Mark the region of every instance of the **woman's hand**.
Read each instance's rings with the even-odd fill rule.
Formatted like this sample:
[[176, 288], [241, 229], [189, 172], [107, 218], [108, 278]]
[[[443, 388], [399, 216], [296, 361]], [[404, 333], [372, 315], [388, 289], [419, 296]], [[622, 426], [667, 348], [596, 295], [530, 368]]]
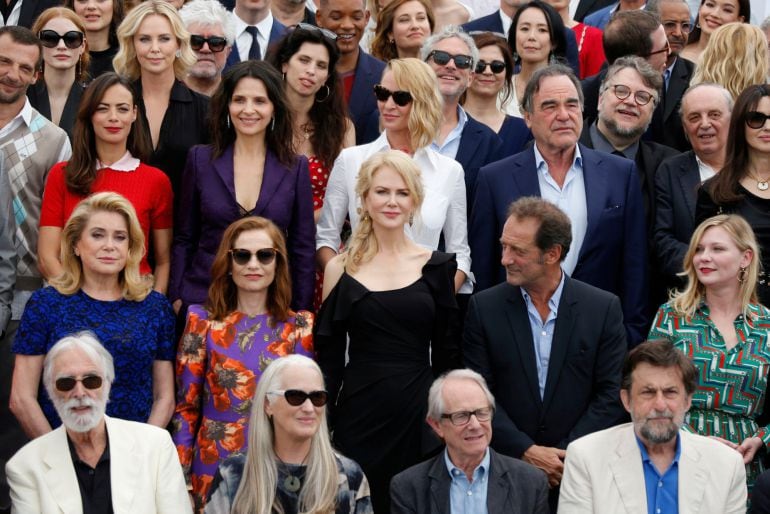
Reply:
[[710, 436], [708, 437], [719, 442], [731, 448], [732, 449], [737, 450], [739, 445], [723, 438], [716, 436]]
[[763, 442], [761, 438], [754, 436], [756, 437], [750, 437], [744, 440], [741, 444], [737, 446], [736, 450], [743, 455], [744, 464], [747, 464], [751, 462], [755, 456], [758, 450], [763, 446]]

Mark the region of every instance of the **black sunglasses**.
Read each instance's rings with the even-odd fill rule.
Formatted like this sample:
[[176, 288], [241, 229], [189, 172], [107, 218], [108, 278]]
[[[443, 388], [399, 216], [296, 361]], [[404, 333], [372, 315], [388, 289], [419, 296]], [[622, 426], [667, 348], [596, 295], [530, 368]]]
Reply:
[[378, 101], [385, 102], [392, 96], [394, 103], [399, 106], [403, 107], [412, 102], [413, 98], [410, 92], [401, 90], [396, 91], [392, 91], [378, 84], [373, 88], [376, 97]]
[[63, 40], [65, 45], [69, 49], [76, 49], [83, 45], [84, 37], [84, 33], [77, 31], [69, 31], [61, 35], [53, 30], [41, 30], [38, 35], [42, 45], [47, 48], [55, 48], [58, 44], [60, 40]]
[[309, 398], [311, 402], [315, 407], [322, 407], [327, 403], [328, 397], [327, 391], [321, 390], [307, 392], [300, 390], [291, 389], [283, 391], [271, 391], [270, 394], [283, 395], [289, 405], [294, 406], [300, 406]]
[[273, 248], [264, 248], [251, 252], [250, 250], [242, 249], [232, 249], [229, 251], [235, 263], [242, 266], [248, 265], [252, 258], [252, 256], [255, 256], [258, 262], [263, 265], [268, 265], [274, 261], [278, 251]]
[[459, 69], [467, 69], [471, 67], [473, 61], [471, 56], [459, 54], [460, 55], [452, 55], [447, 52], [438, 50], [433, 50], [427, 55], [426, 62], [432, 58], [435, 63], [442, 66], [448, 64], [450, 60], [453, 60], [455, 65]]
[[194, 34], [190, 36], [190, 43], [193, 50], [197, 51], [201, 50], [204, 44], [208, 44], [209, 50], [216, 53], [221, 52], [226, 48], [227, 41], [225, 37], [215, 36], [205, 37], [201, 35], [196, 35]]
[[495, 60], [488, 62], [480, 59], [475, 68], [475, 73], [480, 74], [484, 73], [488, 65], [491, 69], [492, 73], [496, 74], [505, 71], [506, 67], [506, 63], [500, 60]]
[[336, 41], [337, 35], [333, 32], [327, 29], [315, 26], [315, 25], [300, 22], [293, 27], [316, 33], [319, 33], [332, 41]]
[[767, 119], [770, 119], [770, 115], [761, 112], [755, 111], [751, 111], [746, 114], [746, 123], [750, 128], [755, 129], [759, 129], [763, 128], [765, 124]]
[[80, 379], [77, 379], [73, 377], [66, 377], [58, 378], [55, 382], [56, 389], [61, 392], [67, 392], [72, 390], [76, 386], [77, 382], [81, 382], [86, 389], [93, 390], [101, 387], [103, 380], [101, 376], [95, 375], [87, 375]]

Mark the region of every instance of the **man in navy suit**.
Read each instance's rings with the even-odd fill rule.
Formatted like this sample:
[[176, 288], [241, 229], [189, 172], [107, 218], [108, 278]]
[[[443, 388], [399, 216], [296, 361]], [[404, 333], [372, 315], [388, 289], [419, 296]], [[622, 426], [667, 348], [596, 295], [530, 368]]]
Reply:
[[231, 52], [227, 60], [226, 68], [243, 61], [250, 59], [264, 59], [269, 46], [279, 40], [286, 32], [286, 27], [276, 20], [271, 13], [271, 0], [236, 0], [233, 11], [235, 15], [235, 29], [236, 39]]
[[340, 58], [335, 69], [341, 78], [350, 116], [355, 128], [357, 145], [365, 144], [374, 141], [379, 135], [379, 116], [375, 97], [373, 91], [374, 85], [379, 83], [386, 64], [371, 56], [361, 49], [359, 44], [371, 14], [366, 8], [365, 0], [321, 0], [319, 9], [316, 14], [318, 25], [337, 34], [337, 46], [340, 52]]
[[629, 344], [634, 346], [645, 339], [647, 324], [644, 311], [647, 299], [646, 270], [647, 241], [643, 207], [638, 175], [633, 161], [595, 151], [578, 144], [583, 125], [581, 114], [582, 98], [578, 80], [567, 66], [552, 65], [536, 71], [525, 90], [523, 107], [525, 120], [535, 138], [535, 144], [523, 152], [483, 167], [479, 173], [469, 227], [469, 242], [473, 256], [472, 267], [479, 291], [504, 281], [505, 271], [499, 263], [501, 248], [499, 237], [511, 202], [524, 196], [539, 196], [554, 203], [567, 213], [572, 223], [573, 244], [562, 264], [564, 271], [572, 277], [620, 296]]

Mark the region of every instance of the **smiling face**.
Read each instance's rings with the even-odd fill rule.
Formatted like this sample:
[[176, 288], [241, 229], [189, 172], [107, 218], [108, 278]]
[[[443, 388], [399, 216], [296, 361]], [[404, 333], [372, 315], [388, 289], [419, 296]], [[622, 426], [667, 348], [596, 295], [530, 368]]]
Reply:
[[552, 47], [550, 34], [546, 17], [542, 10], [535, 8], [529, 8], [521, 12], [516, 29], [516, 51], [523, 62], [534, 64], [547, 64]]
[[[437, 75], [439, 89], [441, 94], [445, 100], [454, 101], [458, 100], [471, 83], [473, 75], [471, 67], [464, 69], [459, 69], [452, 58], [444, 65], [437, 64], [434, 58], [430, 58], [428, 63]], [[439, 41], [431, 47], [433, 51], [442, 51], [447, 53], [451, 56], [461, 55], [471, 57], [471, 52], [467, 44], [460, 39], [455, 37], [451, 37]]]
[[580, 101], [576, 87], [569, 77], [562, 75], [542, 78], [540, 88], [532, 97], [532, 113], [525, 111], [524, 118], [534, 137], [540, 151], [564, 151], [575, 147], [583, 127], [583, 122]]
[[133, 38], [133, 42], [141, 72], [159, 75], [167, 73], [173, 74], [173, 66], [179, 46], [170, 23], [166, 17], [158, 14], [150, 14], [144, 18]]
[[288, 62], [282, 64], [282, 71], [285, 75], [285, 80], [287, 87], [300, 96], [305, 97], [314, 96], [325, 84], [329, 75], [329, 52], [323, 44], [306, 42], [299, 47], [296, 53], [292, 55]]
[[383, 166], [374, 173], [369, 190], [364, 198], [363, 209], [371, 217], [373, 226], [381, 226], [387, 228], [403, 228], [415, 210], [413, 198], [405, 182], [399, 173], [387, 166]]
[[73, 4], [75, 12], [79, 15], [83, 22], [87, 32], [94, 33], [108, 30], [113, 17], [113, 0], [75, 0]]
[[710, 86], [701, 86], [689, 92], [683, 97], [681, 106], [683, 127], [696, 155], [700, 156], [724, 155], [731, 115], [731, 111], [723, 90]]
[[740, 21], [745, 21], [743, 16], [739, 14], [740, 8], [737, 0], [705, 0], [701, 5], [698, 15], [698, 20], [702, 33], [710, 35], [715, 30], [721, 26], [728, 23]]
[[[67, 48], [62, 38], [60, 38], [55, 48], [43, 47], [43, 58], [46, 67], [62, 70], [66, 70], [74, 68], [85, 50], [85, 43], [81, 44], [79, 48], [73, 49]], [[73, 31], [80, 32], [77, 26], [71, 21], [65, 18], [53, 18], [45, 24], [42, 30], [51, 30], [60, 35], [64, 35], [68, 32]]]
[[430, 24], [426, 10], [423, 4], [415, 0], [404, 3], [395, 10], [393, 23], [389, 35], [389, 39], [393, 39], [400, 56], [405, 53], [408, 55], [413, 53], [421, 48], [426, 38], [431, 32]]
[[748, 266], [752, 259], [752, 254], [750, 250], [741, 251], [731, 236], [722, 226], [712, 226], [704, 232], [693, 256], [693, 266], [699, 281], [708, 288], [734, 287], [737, 291], [739, 287], [738, 279], [740, 268]]
[[14, 41], [9, 34], [0, 36], [0, 104], [12, 104], [23, 99], [28, 87], [36, 82], [35, 72], [40, 54], [36, 45], [25, 45]]
[[[200, 79], [213, 79], [220, 76], [225, 66], [231, 47], [225, 47], [224, 51], [216, 52], [212, 52], [207, 42], [198, 51], [194, 50], [196, 58], [196, 63], [192, 66], [188, 72], [190, 76]], [[192, 23], [187, 27], [191, 35], [199, 35], [205, 38], [214, 37], [225, 37], [224, 32], [220, 24], [204, 25], [196, 23]]]
[[[479, 96], [490, 97], [498, 95], [505, 83], [505, 70], [498, 73], [493, 73], [491, 67], [487, 65], [481, 74], [475, 73], [470, 86], [470, 91]], [[495, 61], [504, 62], [503, 54], [500, 48], [493, 44], [478, 49], [480, 61], [488, 63]]]
[[[73, 389], [66, 391], [55, 390], [52, 399], [57, 412], [66, 428], [75, 432], [88, 432], [102, 422], [109, 393], [109, 385], [103, 380], [101, 387], [94, 389], [88, 389], [83, 385], [82, 381], [78, 381]], [[99, 376], [104, 378], [103, 370], [82, 350], [77, 347], [62, 351], [57, 357], [53, 367], [53, 382], [61, 378], [70, 378], [81, 379], [87, 376]]]
[[319, 26], [333, 32], [337, 35], [337, 47], [342, 55], [358, 52], [359, 48], [359, 43], [362, 37], [370, 16], [363, 0], [327, 0], [324, 5], [317, 12], [317, 21]]
[[257, 250], [275, 247], [274, 242], [265, 230], [249, 230], [241, 233], [235, 240], [233, 244], [233, 249], [243, 249], [252, 253], [248, 263], [242, 266], [231, 259], [231, 276], [234, 283], [240, 293], [266, 293], [269, 287], [274, 282], [276, 270], [278, 255], [268, 264], [263, 264], [253, 255]]
[[[641, 76], [634, 68], [624, 68], [616, 73], [613, 77], [608, 80], [606, 89], [599, 95], [598, 112], [598, 127], [601, 132], [613, 134], [616, 138], [631, 139], [639, 138], [646, 130], [651, 120], [654, 109], [654, 100], [650, 100], [646, 105], [639, 105], [635, 99], [635, 93], [641, 90], [652, 95], [656, 94], [655, 90], [645, 85]], [[630, 88], [631, 94], [626, 98], [621, 100], [615, 95], [614, 88], [617, 84]]]
[[[770, 123], [766, 120], [761, 129], [754, 129], [746, 125], [745, 130], [746, 140], [750, 153], [759, 153], [765, 156], [770, 155]], [[770, 115], [770, 97], [764, 96], [759, 101], [754, 111], [760, 112], [766, 115]]]
[[129, 248], [129, 233], [126, 219], [120, 213], [101, 211], [96, 211], [90, 217], [74, 249], [75, 253], [80, 259], [85, 277], [117, 277], [125, 267]]
[[131, 92], [120, 84], [115, 84], [106, 90], [91, 119], [93, 125], [95, 140], [110, 144], [126, 144], [133, 124], [136, 119], [137, 113]]
[[273, 116], [274, 106], [268, 95], [266, 87], [261, 80], [250, 77], [245, 77], [240, 80], [234, 89], [229, 105], [229, 113], [232, 125], [237, 136], [247, 136], [264, 135], [265, 131]]
[[[283, 395], [270, 395], [265, 401], [265, 412], [272, 420], [276, 439], [301, 443], [309, 441], [316, 433], [320, 426], [324, 407], [315, 407], [308, 398], [300, 406], [293, 406], [289, 404]], [[280, 390], [300, 390], [308, 393], [324, 389], [322, 377], [313, 369], [305, 366], [297, 365], [289, 365], [283, 371], [280, 378]]]
[[[396, 104], [391, 96], [384, 102], [378, 100], [377, 104], [381, 119], [383, 129], [392, 133], [407, 130], [412, 107], [411, 102], [404, 106], [400, 106]], [[391, 91], [395, 91], [399, 90], [392, 71], [388, 70], [384, 74], [380, 83], [384, 87]]]

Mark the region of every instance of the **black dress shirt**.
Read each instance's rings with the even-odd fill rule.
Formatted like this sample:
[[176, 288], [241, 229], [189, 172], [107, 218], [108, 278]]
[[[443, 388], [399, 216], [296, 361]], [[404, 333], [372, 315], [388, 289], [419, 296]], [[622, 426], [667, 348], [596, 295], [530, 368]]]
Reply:
[[109, 439], [102, 455], [94, 468], [82, 461], [79, 457], [72, 441], [68, 435], [67, 440], [79, 487], [83, 510], [83, 514], [113, 514], [113, 510], [111, 494]]

